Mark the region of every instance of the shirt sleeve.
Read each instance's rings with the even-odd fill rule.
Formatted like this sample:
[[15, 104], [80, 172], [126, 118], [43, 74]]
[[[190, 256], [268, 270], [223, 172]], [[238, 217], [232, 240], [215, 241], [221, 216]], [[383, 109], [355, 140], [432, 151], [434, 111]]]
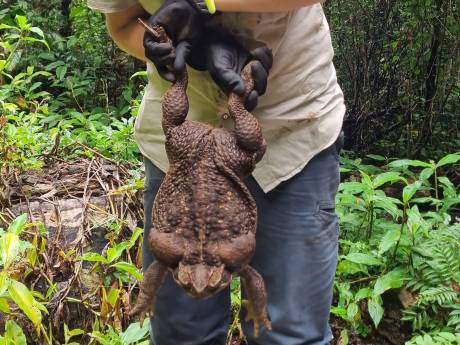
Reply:
[[87, 3], [88, 7], [93, 10], [104, 13], [113, 13], [117, 12], [122, 11], [140, 2], [137, 0], [88, 0]]

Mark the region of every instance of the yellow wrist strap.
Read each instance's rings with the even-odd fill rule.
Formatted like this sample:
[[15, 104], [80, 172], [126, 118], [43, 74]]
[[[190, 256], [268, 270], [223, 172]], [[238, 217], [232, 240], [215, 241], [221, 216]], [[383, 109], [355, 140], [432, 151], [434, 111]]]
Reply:
[[216, 11], [215, 1], [213, 0], [205, 0], [206, 5], [208, 10], [210, 14], [214, 14]]

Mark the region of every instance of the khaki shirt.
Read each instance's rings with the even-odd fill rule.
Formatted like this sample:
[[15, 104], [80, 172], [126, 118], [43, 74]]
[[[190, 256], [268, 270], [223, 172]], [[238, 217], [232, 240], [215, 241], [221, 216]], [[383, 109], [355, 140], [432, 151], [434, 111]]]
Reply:
[[[265, 95], [259, 98], [259, 105], [252, 113], [258, 118], [268, 145], [267, 152], [252, 174], [264, 191], [268, 192], [282, 182], [300, 172], [315, 155], [335, 142], [341, 130], [345, 109], [343, 94], [337, 82], [336, 73], [333, 63], [333, 51], [329, 28], [321, 5], [317, 4], [292, 11], [279, 13], [224, 13], [214, 19], [235, 35], [249, 50], [265, 44], [273, 50], [274, 62], [269, 78], [267, 91]], [[142, 153], [163, 171], [168, 171], [168, 162], [164, 146], [165, 141], [161, 125], [161, 99], [170, 84], [159, 77], [153, 65], [149, 63], [147, 67], [149, 80], [135, 126], [135, 137]], [[190, 107], [188, 119], [207, 123], [217, 126], [231, 127], [231, 120], [224, 120], [227, 109], [225, 96], [215, 85], [207, 72], [199, 72], [189, 68], [190, 78], [188, 92]], [[88, 7], [106, 13], [120, 11], [140, 2], [148, 12], [152, 13], [161, 5], [161, 0], [88, 0]]]

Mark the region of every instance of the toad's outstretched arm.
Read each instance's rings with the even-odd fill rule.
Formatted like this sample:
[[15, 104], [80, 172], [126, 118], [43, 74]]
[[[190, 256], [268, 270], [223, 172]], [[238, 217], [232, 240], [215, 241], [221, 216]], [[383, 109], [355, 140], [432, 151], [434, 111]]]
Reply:
[[[171, 129], [184, 123], [189, 110], [189, 104], [186, 92], [188, 81], [188, 77], [186, 69], [182, 72], [175, 75], [176, 79], [170, 89], [165, 94], [163, 98], [162, 105], [163, 117], [162, 124], [165, 135], [167, 136]], [[168, 43], [174, 48], [173, 43], [166, 33], [163, 27], [156, 25], [151, 27], [139, 18], [138, 21], [155, 40], [160, 43]]]

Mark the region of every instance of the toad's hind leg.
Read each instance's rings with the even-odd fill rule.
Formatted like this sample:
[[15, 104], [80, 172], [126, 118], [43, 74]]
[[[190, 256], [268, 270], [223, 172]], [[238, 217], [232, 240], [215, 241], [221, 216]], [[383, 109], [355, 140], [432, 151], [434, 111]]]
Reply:
[[144, 274], [144, 279], [142, 283], [141, 283], [139, 296], [137, 302], [135, 306], [129, 313], [130, 316], [140, 315], [142, 321], [148, 311], [149, 312], [154, 313], [153, 308], [158, 290], [162, 285], [167, 272], [167, 267], [156, 260], [155, 262], [150, 265]]
[[266, 143], [263, 137], [261, 128], [256, 118], [249, 112], [245, 108], [244, 103], [247, 96], [254, 86], [254, 81], [252, 77], [252, 63], [249, 63], [243, 70], [241, 75], [246, 85], [245, 96], [241, 97], [233, 93], [229, 95], [228, 103], [228, 107], [230, 115], [235, 123], [235, 134], [239, 145], [247, 151], [255, 153], [256, 162], [260, 160], [264, 154], [266, 149]]
[[255, 269], [247, 265], [239, 274], [242, 280], [243, 286], [246, 292], [248, 299], [246, 303], [247, 311], [246, 321], [252, 319], [254, 324], [254, 336], [257, 337], [259, 332], [260, 326], [264, 325], [268, 330], [272, 330], [271, 322], [269, 321], [267, 309], [267, 295], [265, 285], [262, 277]]

